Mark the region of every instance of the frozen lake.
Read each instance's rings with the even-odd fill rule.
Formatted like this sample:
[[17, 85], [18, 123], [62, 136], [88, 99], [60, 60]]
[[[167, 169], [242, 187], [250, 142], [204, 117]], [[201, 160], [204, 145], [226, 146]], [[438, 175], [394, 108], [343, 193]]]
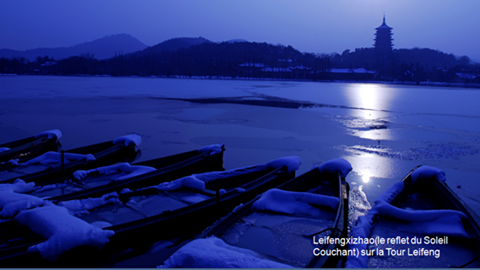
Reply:
[[[66, 149], [113, 139], [127, 133], [137, 133], [143, 138], [141, 161], [198, 148], [208, 144], [225, 143], [225, 169], [266, 162], [283, 156], [298, 155], [303, 161], [299, 174], [309, 170], [313, 166], [333, 158], [342, 157], [352, 164], [353, 170], [347, 178], [353, 188], [362, 189], [371, 203], [392, 184], [400, 180], [416, 165], [423, 164], [438, 167], [446, 172], [447, 182], [470, 205], [480, 213], [480, 153], [480, 111], [478, 107], [480, 91], [471, 89], [370, 84], [271, 81], [254, 81], [93, 77], [0, 76], [0, 142], [5, 142], [53, 128], [59, 128], [65, 136], [60, 141]], [[246, 97], [253, 100], [268, 97], [278, 97], [290, 100], [313, 102], [315, 107], [293, 109], [234, 104], [201, 104], [157, 98], [214, 98], [218, 97]]]

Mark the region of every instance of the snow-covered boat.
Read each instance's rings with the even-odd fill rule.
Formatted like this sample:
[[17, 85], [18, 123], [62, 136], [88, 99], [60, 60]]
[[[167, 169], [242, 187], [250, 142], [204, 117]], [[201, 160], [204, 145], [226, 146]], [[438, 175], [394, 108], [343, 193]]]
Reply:
[[34, 158], [18, 159], [12, 159], [6, 162], [0, 163], [0, 183], [13, 183], [16, 179], [20, 178], [26, 182], [31, 182], [40, 183], [54, 179], [62, 180], [69, 177], [77, 170], [84, 170], [107, 165], [113, 164], [117, 162], [125, 162], [134, 161], [139, 152], [138, 146], [141, 142], [140, 136], [133, 134], [120, 137], [114, 140], [59, 152], [50, 151]]
[[57, 205], [34, 196], [15, 193], [15, 184], [9, 187], [5, 186], [0, 197], [0, 216], [9, 215], [19, 226], [12, 226], [12, 222], [0, 222], [0, 266], [5, 267], [36, 267], [53, 266], [72, 267], [105, 266], [113, 262], [145, 253], [155, 241], [177, 237], [191, 237], [193, 233], [198, 233], [213, 222], [226, 214], [236, 206], [253, 198], [258, 194], [292, 179], [301, 163], [299, 157], [289, 157], [275, 160], [265, 164], [240, 168], [234, 170], [196, 174], [135, 191], [125, 190], [119, 194], [115, 193], [107, 194], [101, 197], [61, 202]]
[[12, 159], [27, 158], [35, 157], [48, 151], [57, 151], [60, 146], [59, 140], [63, 134], [58, 130], [50, 130], [48, 131], [42, 132], [37, 135], [7, 143], [0, 144], [0, 163], [5, 162]]
[[115, 267], [154, 267], [159, 265], [162, 267], [199, 268], [260, 268], [271, 267], [275, 268], [296, 267], [336, 267], [346, 246], [341, 246], [337, 241], [347, 236], [348, 186], [344, 178], [353, 167], [344, 159], [334, 159], [323, 164], [298, 177], [264, 193], [259, 197], [239, 207], [207, 229], [194, 240], [188, 240], [178, 245], [172, 245], [130, 260], [120, 263]]
[[455, 194], [445, 182], [446, 178], [444, 172], [436, 168], [428, 166], [419, 166], [414, 169], [401, 181], [395, 184], [381, 195], [366, 215], [359, 218], [351, 231], [351, 238], [357, 240], [348, 248], [357, 254], [348, 257], [345, 267], [404, 268], [437, 268], [460, 267], [480, 267], [480, 219], [469, 206], [464, 203], [459, 196]]
[[119, 192], [125, 188], [136, 189], [150, 186], [164, 182], [170, 181], [195, 173], [201, 173], [211, 171], [219, 171], [224, 170], [223, 165], [223, 159], [224, 145], [216, 144], [218, 145], [211, 145], [195, 150], [142, 162], [132, 164], [126, 163], [119, 163], [112, 165], [86, 170], [81, 170], [74, 172], [70, 179], [60, 183], [56, 180], [52, 180], [44, 182], [36, 186], [32, 186], [31, 190], [25, 193], [50, 200], [57, 203], [61, 201], [94, 197], [98, 197], [111, 192]]

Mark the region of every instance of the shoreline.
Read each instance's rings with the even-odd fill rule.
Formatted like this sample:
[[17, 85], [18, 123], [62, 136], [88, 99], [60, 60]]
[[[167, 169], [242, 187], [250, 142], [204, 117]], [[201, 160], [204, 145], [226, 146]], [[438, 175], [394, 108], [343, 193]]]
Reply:
[[383, 81], [360, 81], [338, 80], [311, 80], [291, 79], [269, 78], [235, 78], [220, 76], [212, 76], [208, 77], [175, 75], [169, 76], [114, 76], [107, 74], [101, 75], [79, 74], [75, 75], [33, 74], [6, 74], [0, 73], [0, 78], [3, 76], [38, 76], [49, 77], [47, 76], [56, 77], [97, 77], [120, 78], [149, 78], [154, 79], [158, 78], [163, 79], [202, 80], [211, 80], [234, 81], [263, 81], [298, 82], [307, 82], [330, 83], [374, 84], [379, 85], [402, 85], [406, 86], [435, 87], [455, 88], [470, 89], [480, 89], [480, 84], [462, 83], [453, 83], [431, 82], [428, 81], [418, 82]]

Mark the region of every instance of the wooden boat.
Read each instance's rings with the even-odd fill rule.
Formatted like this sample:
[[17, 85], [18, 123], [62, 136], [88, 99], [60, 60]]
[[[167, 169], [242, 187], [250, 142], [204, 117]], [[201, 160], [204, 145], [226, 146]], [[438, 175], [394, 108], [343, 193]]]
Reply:
[[480, 267], [480, 219], [469, 206], [465, 204], [445, 182], [445, 173], [437, 168], [426, 166], [417, 166], [401, 181], [396, 183], [376, 200], [374, 205], [365, 216], [359, 218], [351, 232], [352, 238], [367, 239], [377, 239], [376, 244], [359, 242], [349, 248], [358, 250], [359, 256], [349, 256], [346, 265], [348, 267], [403, 268], [419, 268]]
[[37, 156], [48, 151], [57, 151], [60, 146], [59, 142], [58, 142], [62, 135], [59, 130], [51, 130], [40, 133], [35, 136], [33, 136], [8, 143], [0, 144], [0, 163], [5, 162], [12, 159], [19, 159], [33, 157]]
[[69, 177], [77, 170], [84, 170], [112, 164], [118, 162], [125, 162], [134, 161], [139, 153], [137, 145], [141, 143], [141, 139], [138, 135], [133, 134], [120, 137], [114, 140], [74, 149], [60, 153], [56, 152], [48, 152], [38, 157], [16, 160], [11, 160], [0, 165], [0, 183], [13, 183], [18, 177], [27, 182], [41, 183], [53, 179], [64, 179]]
[[266, 192], [261, 196], [236, 209], [207, 229], [193, 241], [189, 240], [177, 245], [172, 245], [150, 253], [119, 263], [114, 267], [155, 267], [163, 264], [163, 267], [199, 268], [223, 268], [227, 267], [256, 268], [272, 267], [276, 268], [293, 267], [336, 267], [341, 256], [325, 256], [326, 252], [330, 255], [332, 250], [338, 252], [347, 248], [334, 243], [322, 244], [314, 244], [327, 238], [338, 239], [346, 237], [348, 220], [348, 185], [345, 180], [345, 176], [351, 169], [351, 165], [343, 159], [336, 159], [325, 163], [321, 166]]
[[[99, 198], [69, 201], [54, 205], [50, 202], [37, 202], [38, 197], [31, 196], [31, 205], [43, 206], [21, 211], [13, 218], [22, 226], [12, 226], [11, 222], [0, 222], [0, 264], [4, 267], [42, 267], [53, 266], [72, 267], [105, 266], [110, 262], [132, 257], [144, 253], [152, 243], [165, 238], [178, 237], [187, 237], [200, 232], [207, 226], [230, 211], [236, 206], [251, 199], [257, 194], [292, 179], [300, 163], [299, 157], [276, 160], [266, 164], [246, 167], [228, 171], [204, 173], [186, 177], [152, 187], [119, 194], [108, 194]], [[79, 224], [80, 228], [75, 227], [74, 232], [64, 232], [65, 228], [71, 227], [70, 223]], [[4, 193], [4, 197], [12, 196], [16, 198], [18, 194]], [[65, 245], [69, 248], [60, 252], [57, 248]], [[67, 213], [67, 208], [79, 218], [76, 218]], [[100, 250], [85, 245], [98, 246], [104, 247]], [[11, 208], [5, 204], [2, 211], [6, 211]], [[98, 229], [97, 225], [102, 225], [103, 229]], [[73, 242], [79, 247], [71, 247]], [[36, 234], [29, 233], [31, 228]]]
[[133, 164], [123, 163], [93, 169], [86, 171], [76, 171], [71, 178], [60, 183], [57, 179], [44, 182], [37, 186], [31, 191], [26, 194], [28, 194], [44, 198], [56, 203], [69, 200], [96, 197], [115, 191], [119, 193], [125, 188], [136, 189], [150, 186], [164, 182], [170, 181], [195, 173], [201, 173], [211, 171], [223, 171], [223, 159], [224, 145], [210, 145], [200, 149]]

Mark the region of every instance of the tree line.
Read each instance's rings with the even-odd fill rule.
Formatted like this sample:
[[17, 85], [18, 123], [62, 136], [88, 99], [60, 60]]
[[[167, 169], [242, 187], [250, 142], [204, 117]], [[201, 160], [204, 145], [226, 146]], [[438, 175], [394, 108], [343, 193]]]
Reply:
[[[373, 76], [363, 78], [371, 80], [417, 82], [427, 81], [452, 83], [459, 81], [459, 74], [469, 74], [473, 76], [463, 76], [464, 82], [480, 83], [479, 78], [480, 65], [471, 61], [467, 56], [458, 57], [435, 50], [423, 48], [403, 49], [395, 49], [387, 55], [380, 55], [372, 48], [358, 48], [353, 51], [346, 50], [342, 53], [323, 54], [303, 53], [290, 46], [251, 42], [221, 43], [207, 42], [190, 47], [173, 50], [148, 53], [140, 52], [129, 54], [120, 54], [105, 60], [98, 60], [88, 54], [56, 60], [47, 56], [39, 56], [33, 62], [23, 58], [0, 58], [0, 73], [66, 75], [100, 75], [123, 76], [157, 76], [170, 77], [175, 76], [196, 77], [257, 78], [321, 80], [333, 80], [332, 72], [335, 68], [354, 69], [363, 68], [367, 70], [375, 71]], [[347, 74], [345, 79], [349, 79]]]

